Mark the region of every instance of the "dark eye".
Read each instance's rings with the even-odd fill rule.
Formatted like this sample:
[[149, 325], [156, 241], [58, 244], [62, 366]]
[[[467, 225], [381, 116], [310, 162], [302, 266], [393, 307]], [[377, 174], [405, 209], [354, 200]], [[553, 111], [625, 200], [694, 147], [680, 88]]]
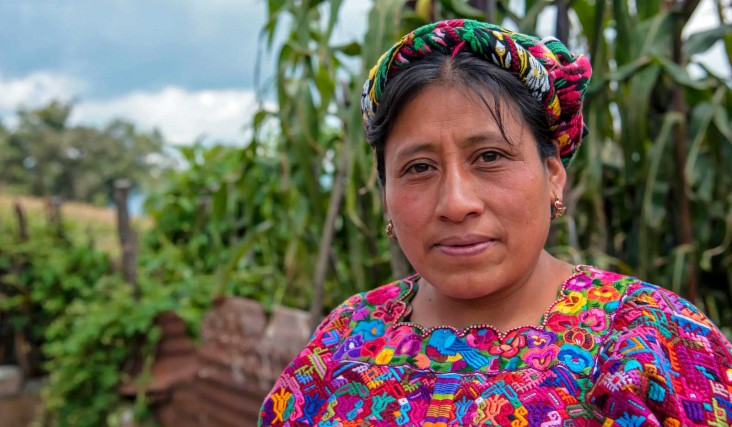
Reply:
[[498, 153], [494, 151], [488, 151], [481, 154], [480, 157], [481, 160], [488, 163], [496, 161], [499, 157], [499, 153]]
[[418, 163], [409, 167], [408, 171], [419, 174], [422, 173], [428, 172], [430, 170], [430, 166], [428, 164], [422, 163]]

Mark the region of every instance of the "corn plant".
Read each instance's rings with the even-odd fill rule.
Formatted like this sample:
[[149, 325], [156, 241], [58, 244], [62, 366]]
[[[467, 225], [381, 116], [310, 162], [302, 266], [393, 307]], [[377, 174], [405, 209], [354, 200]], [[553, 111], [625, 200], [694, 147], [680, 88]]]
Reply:
[[[373, 274], [372, 268], [388, 269], [389, 245], [379, 233], [382, 225], [379, 195], [370, 154], [361, 132], [357, 101], [366, 70], [399, 35], [431, 20], [461, 17], [491, 20], [528, 33], [552, 32], [578, 51], [590, 55], [594, 70], [593, 83], [588, 92], [585, 112], [590, 134], [571, 168], [566, 197], [571, 214], [558, 223], [550, 241], [553, 252], [573, 262], [586, 262], [632, 274], [679, 292], [707, 309], [719, 324], [732, 325], [729, 309], [732, 290], [732, 173], [732, 142], [729, 121], [732, 95], [728, 78], [717, 76], [695, 57], [717, 43], [725, 44], [728, 60], [732, 49], [732, 31], [728, 20], [730, 7], [718, 1], [718, 27], [682, 38], [682, 31], [700, 2], [692, 0], [680, 1], [573, 0], [477, 1], [454, 0], [374, 1], [364, 41], [339, 47], [330, 41], [342, 1], [269, 1], [270, 19], [263, 31], [270, 48], [284, 16], [288, 16], [287, 38], [278, 50], [278, 71], [274, 83], [277, 96], [277, 109], [260, 111], [260, 118], [270, 117], [279, 124], [283, 188], [297, 188], [297, 197], [322, 203], [309, 208], [308, 227], [315, 234], [291, 234], [305, 239], [313, 250], [299, 252], [297, 267], [303, 283], [316, 276], [310, 267], [328, 259], [326, 288], [340, 295], [375, 285], [388, 273]], [[317, 185], [327, 159], [334, 159], [333, 187]], [[349, 72], [343, 64], [343, 55], [358, 54], [362, 64], [360, 73]], [[320, 235], [320, 257], [316, 257], [317, 239]], [[330, 216], [323, 200], [330, 198]], [[691, 75], [690, 65], [701, 71]]]

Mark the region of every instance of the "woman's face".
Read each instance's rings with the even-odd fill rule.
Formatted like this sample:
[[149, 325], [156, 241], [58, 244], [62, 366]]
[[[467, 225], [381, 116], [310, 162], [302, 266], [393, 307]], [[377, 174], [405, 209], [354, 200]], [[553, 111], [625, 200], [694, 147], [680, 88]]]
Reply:
[[506, 141], [493, 117], [479, 97], [467, 90], [457, 90], [444, 85], [430, 85], [404, 107], [386, 141], [384, 203], [402, 250], [418, 273], [441, 293], [456, 299], [473, 299], [487, 296], [525, 280], [535, 267], [548, 235], [553, 194], [560, 195], [566, 179], [565, 171], [558, 157], [540, 160], [535, 139], [512, 105], [502, 104], [503, 127], [510, 141]]

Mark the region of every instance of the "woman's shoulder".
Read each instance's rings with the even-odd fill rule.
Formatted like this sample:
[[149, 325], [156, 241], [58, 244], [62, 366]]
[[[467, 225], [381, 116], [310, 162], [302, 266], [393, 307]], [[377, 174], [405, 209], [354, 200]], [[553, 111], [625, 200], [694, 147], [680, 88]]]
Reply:
[[711, 329], [717, 329], [704, 313], [686, 299], [666, 288], [647, 282], [635, 277], [612, 272], [589, 266], [580, 266], [579, 270], [592, 282], [588, 294], [593, 295], [600, 294], [603, 288], [612, 288], [618, 291], [615, 295], [614, 323], [616, 327], [630, 327], [642, 324], [657, 324], [665, 325], [669, 320], [676, 326], [690, 330], [694, 329], [698, 332]]
[[408, 297], [414, 291], [414, 280], [418, 276], [414, 275], [387, 283], [370, 290], [358, 293], [350, 297], [334, 309], [334, 311], [345, 310], [350, 310], [361, 307], [365, 305], [372, 306], [379, 306], [384, 304], [389, 301], [401, 301]]
[[625, 289], [614, 312], [610, 334], [598, 356], [592, 375], [594, 386], [587, 398], [612, 419], [635, 420], [638, 425], [656, 425], [654, 419], [663, 425], [693, 425], [718, 422], [726, 426], [732, 419], [732, 405], [729, 392], [732, 388], [732, 346], [723, 334], [701, 311], [688, 301], [670, 290], [638, 279], [597, 270], [597, 274], [613, 283], [623, 282]]
[[366, 313], [374, 311], [390, 302], [401, 302], [411, 296], [414, 290], [414, 282], [417, 276], [416, 275], [396, 280], [373, 289], [355, 294], [350, 297], [333, 309], [321, 324], [316, 332], [326, 328], [331, 328], [336, 324], [342, 327], [351, 320], [365, 317]]
[[655, 284], [649, 283], [635, 277], [620, 274], [606, 271], [592, 267], [586, 267], [585, 272], [596, 281], [597, 285], [621, 287], [622, 292], [619, 296], [617, 309], [614, 314], [614, 324], [616, 328], [630, 328], [642, 326], [655, 326], [667, 329], [671, 328], [675, 334], [691, 333], [706, 335], [714, 331], [719, 332], [713, 322], [698, 308], [686, 299], [670, 290]]

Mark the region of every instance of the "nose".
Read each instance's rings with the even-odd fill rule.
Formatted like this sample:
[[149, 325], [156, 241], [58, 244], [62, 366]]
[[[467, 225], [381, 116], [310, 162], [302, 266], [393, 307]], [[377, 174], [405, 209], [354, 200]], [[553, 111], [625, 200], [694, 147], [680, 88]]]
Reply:
[[469, 172], [458, 166], [452, 168], [448, 168], [442, 176], [440, 181], [439, 196], [435, 212], [438, 217], [443, 220], [459, 223], [472, 216], [478, 216], [482, 214], [484, 206], [475, 186], [476, 185]]

